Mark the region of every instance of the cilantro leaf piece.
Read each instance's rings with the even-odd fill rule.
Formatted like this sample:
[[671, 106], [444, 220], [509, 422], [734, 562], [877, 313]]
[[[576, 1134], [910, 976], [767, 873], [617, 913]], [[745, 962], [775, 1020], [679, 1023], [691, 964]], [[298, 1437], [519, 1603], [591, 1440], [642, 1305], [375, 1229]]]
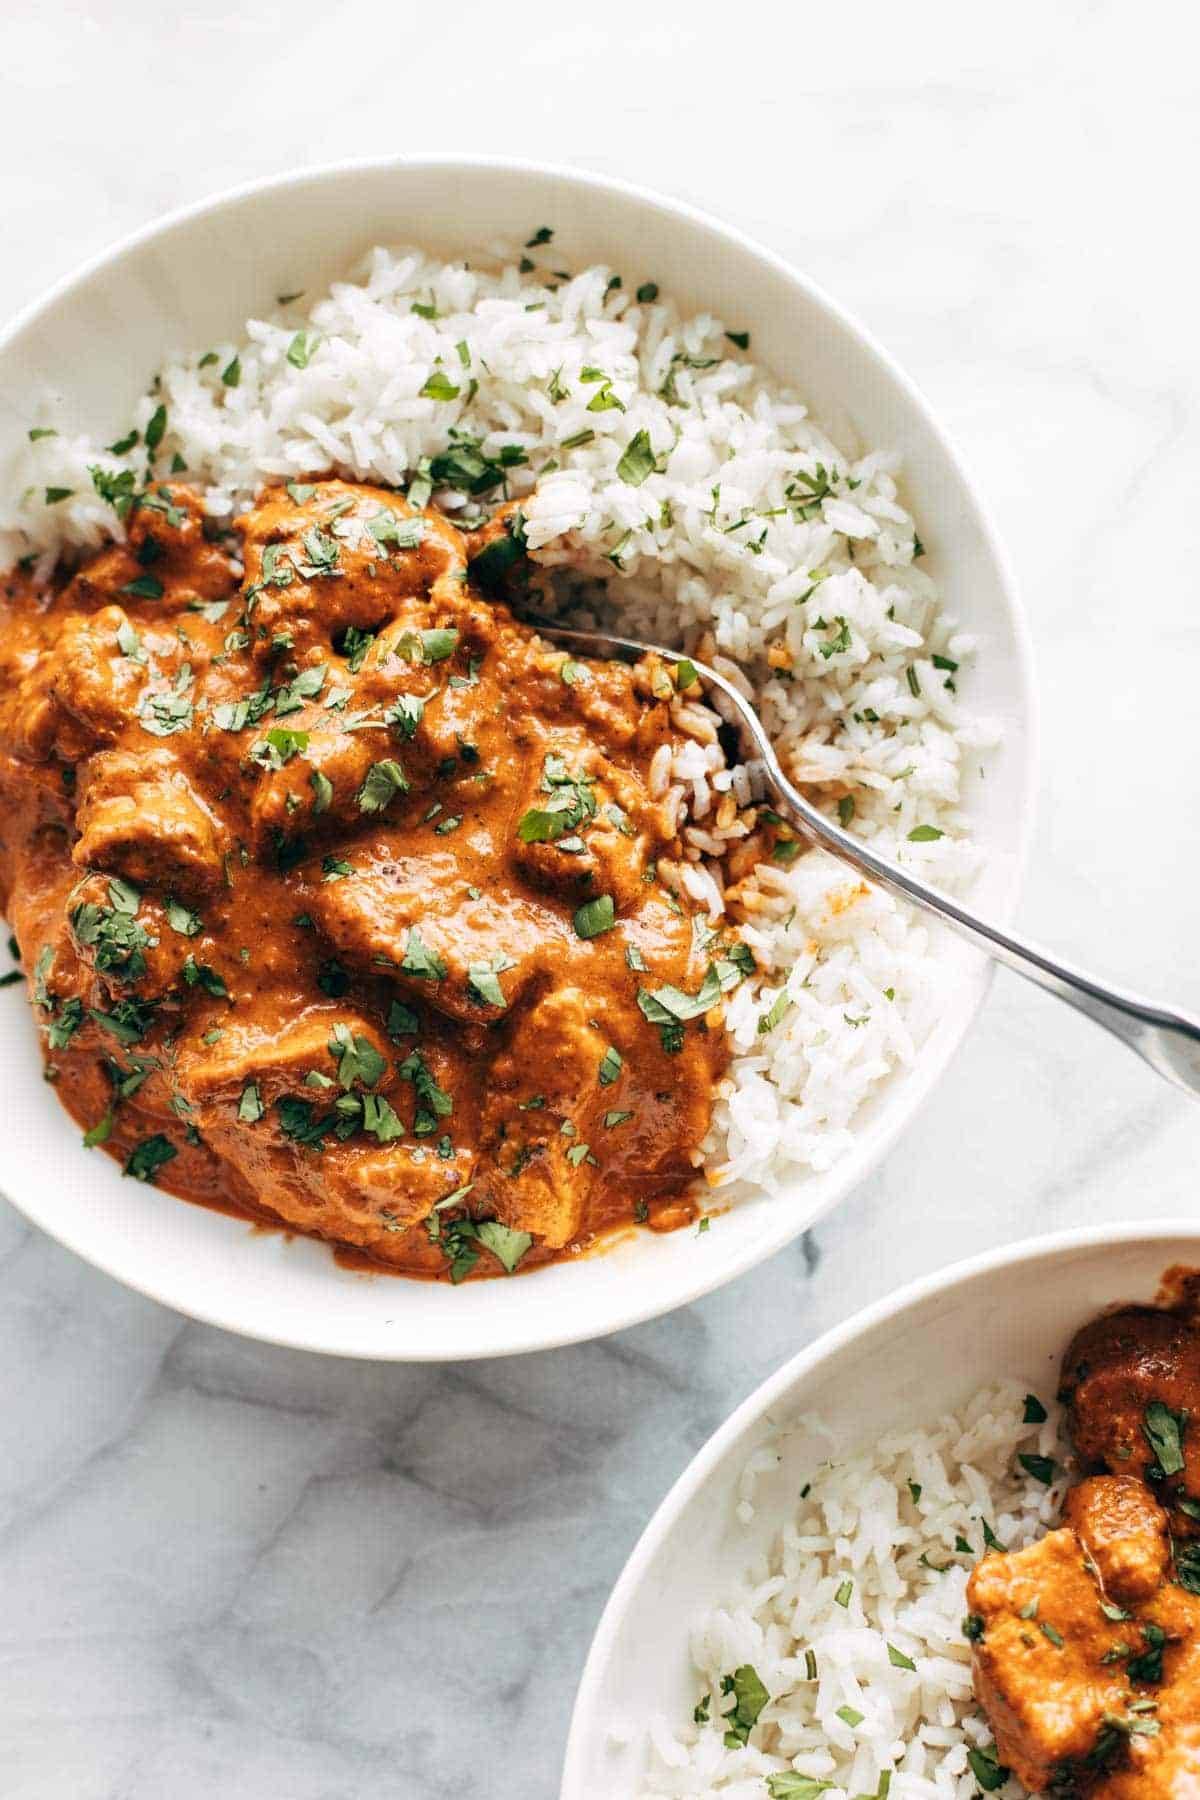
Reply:
[[523, 514], [518, 508], [506, 518], [504, 533], [488, 541], [471, 560], [469, 567], [472, 578], [485, 592], [494, 593], [502, 584], [504, 578], [525, 553], [526, 543]]
[[655, 458], [648, 432], [642, 428], [634, 434], [617, 464], [616, 472], [619, 479], [631, 486], [640, 486], [655, 469]]
[[383, 759], [373, 764], [369, 770], [358, 793], [358, 808], [364, 814], [375, 814], [383, 811], [397, 795], [409, 792], [409, 783], [400, 764], [393, 759]]
[[1125, 1666], [1125, 1673], [1130, 1681], [1139, 1684], [1157, 1684], [1163, 1680], [1163, 1653], [1167, 1640], [1167, 1635], [1164, 1629], [1156, 1623], [1142, 1622], [1139, 1627], [1143, 1635], [1144, 1649], [1139, 1655], [1130, 1659]]
[[614, 928], [616, 920], [614, 903], [611, 895], [604, 894], [586, 902], [575, 911], [573, 921], [575, 931], [578, 937], [585, 940], [594, 938]]
[[1019, 1453], [1017, 1460], [1026, 1471], [1037, 1481], [1047, 1487], [1051, 1485], [1055, 1477], [1056, 1465], [1052, 1458], [1028, 1453]]
[[322, 771], [313, 769], [309, 776], [309, 784], [313, 794], [313, 813], [318, 815], [328, 810], [333, 798], [333, 788], [329, 779]]
[[160, 402], [153, 413], [145, 429], [145, 447], [151, 458], [155, 455], [165, 434], [168, 416], [166, 406]]
[[145, 974], [147, 966], [143, 951], [151, 942], [150, 936], [135, 918], [141, 900], [138, 890], [114, 876], [108, 883], [109, 907], [90, 902], [75, 906], [70, 915], [71, 932], [79, 945], [92, 950], [95, 967], [124, 981], [135, 981]]
[[[153, 1002], [142, 1002], [124, 998], [116, 1004], [108, 1014], [94, 1008], [88, 1008], [88, 1015], [96, 1024], [123, 1044], [128, 1045], [140, 1041], [153, 1023], [154, 1009]], [[73, 1005], [69, 1000], [64, 1006], [64, 1014]], [[54, 1045], [54, 1030], [52, 1026], [49, 1040]]]
[[513, 1229], [496, 1220], [484, 1220], [477, 1224], [477, 1239], [494, 1255], [508, 1274], [512, 1274], [521, 1260], [531, 1247], [533, 1240], [529, 1233]]
[[185, 983], [192, 987], [199, 985], [206, 992], [216, 998], [228, 998], [228, 987], [219, 973], [207, 965], [197, 963], [193, 955], [189, 955], [185, 960], [182, 971]]
[[163, 1134], [155, 1134], [141, 1142], [134, 1148], [124, 1166], [124, 1174], [150, 1184], [156, 1183], [158, 1170], [177, 1156], [178, 1150]]
[[138, 717], [143, 729], [152, 735], [163, 737], [191, 729], [194, 717], [192, 701], [188, 696], [191, 680], [191, 667], [186, 663], [181, 666], [171, 687], [146, 694], [140, 703]]
[[759, 1017], [757, 1024], [757, 1035], [765, 1035], [776, 1028], [790, 1009], [793, 1001], [785, 988], [778, 995], [768, 1010]]
[[1194, 1541], [1189, 1542], [1177, 1541], [1175, 1548], [1175, 1579], [1178, 1584], [1190, 1593], [1200, 1595], [1200, 1542]]
[[985, 1747], [974, 1747], [968, 1750], [967, 1759], [972, 1772], [981, 1789], [987, 1792], [995, 1791], [1004, 1785], [1008, 1778], [1009, 1772], [999, 1761], [994, 1745]]
[[387, 1099], [383, 1096], [369, 1092], [362, 1095], [362, 1129], [382, 1144], [394, 1141], [405, 1135], [405, 1127]]
[[108, 1141], [110, 1137], [115, 1119], [114, 1109], [110, 1106], [97, 1122], [83, 1136], [83, 1146], [90, 1149]]
[[383, 719], [403, 741], [412, 740], [422, 719], [426, 701], [422, 698], [401, 693], [383, 712]]
[[[462, 434], [451, 434], [455, 437], [448, 450], [430, 460], [428, 479], [438, 486], [451, 486], [477, 497], [504, 483], [508, 468], [526, 465], [529, 460], [524, 449], [516, 445], [504, 445], [495, 457], [482, 453], [480, 441]], [[408, 498], [414, 506], [418, 504], [410, 487]]]
[[135, 597], [155, 600], [161, 599], [165, 590], [162, 582], [152, 575], [142, 575], [121, 586], [120, 593]]
[[71, 997], [64, 1001], [58, 1012], [51, 1015], [47, 1029], [48, 1042], [51, 1049], [62, 1050], [68, 1047], [72, 1038], [83, 1022], [84, 1015], [82, 1001], [76, 997]]
[[454, 384], [443, 370], [435, 367], [419, 391], [419, 395], [440, 402], [450, 402], [457, 398], [461, 390]]
[[419, 1017], [413, 1009], [401, 1002], [393, 1000], [390, 1006], [387, 1025], [388, 1036], [394, 1040], [399, 1037], [416, 1035], [419, 1029]]
[[402, 518], [385, 508], [367, 521], [368, 529], [377, 542], [383, 546], [392, 545], [398, 548], [411, 549], [418, 547], [426, 534], [426, 521], [419, 516]]
[[[89, 465], [89, 470], [95, 490], [101, 499], [111, 506], [120, 518], [125, 519], [134, 505], [136, 479], [133, 470], [127, 469], [116, 472], [109, 471], [98, 465]], [[52, 492], [58, 500], [69, 497], [72, 490], [47, 489], [47, 503], [54, 503], [49, 499]]]
[[315, 1148], [321, 1147], [324, 1138], [334, 1126], [335, 1120], [332, 1114], [316, 1115], [312, 1102], [285, 1095], [276, 1102], [281, 1130], [285, 1136], [302, 1145]]
[[298, 331], [291, 340], [286, 351], [286, 361], [299, 370], [305, 369], [320, 342], [320, 334]]
[[746, 1664], [738, 1667], [732, 1674], [721, 1677], [721, 1694], [734, 1696], [734, 1707], [722, 1715], [725, 1728], [724, 1742], [727, 1748], [745, 1747], [761, 1712], [770, 1701], [770, 1696], [753, 1666]]
[[307, 750], [310, 735], [307, 731], [295, 730], [285, 727], [273, 727], [266, 733], [265, 738], [255, 745], [250, 752], [252, 759], [262, 767], [273, 770], [280, 770], [295, 756]]
[[304, 578], [315, 579], [336, 574], [340, 553], [340, 547], [337, 540], [321, 529], [320, 525], [314, 524], [303, 532], [301, 542], [307, 561], [297, 565], [297, 570]]
[[333, 1027], [328, 1049], [339, 1065], [339, 1083], [344, 1091], [349, 1091], [357, 1079], [366, 1087], [374, 1087], [386, 1071], [387, 1062], [367, 1036], [352, 1034], [349, 1027], [342, 1022]]
[[[274, 708], [277, 717], [282, 717], [301, 709], [305, 699], [315, 699], [320, 693], [327, 675], [327, 664], [317, 664], [300, 671], [288, 684], [279, 688], [274, 695]], [[263, 693], [261, 710], [257, 717], [270, 708], [270, 695]], [[251, 704], [259, 699], [258, 695], [250, 697]]]
[[1156, 1458], [1157, 1464], [1164, 1477], [1184, 1472], [1185, 1464], [1182, 1444], [1185, 1427], [1185, 1414], [1172, 1412], [1163, 1402], [1155, 1400], [1148, 1404], [1143, 1415], [1143, 1433]]
[[507, 1007], [507, 1001], [498, 978], [504, 967], [512, 966], [508, 959], [497, 958], [500, 968], [488, 963], [472, 963], [468, 969], [468, 986], [473, 997], [483, 1004], [503, 1010]]
[[255, 1122], [263, 1118], [264, 1108], [260, 1091], [256, 1083], [251, 1082], [244, 1086], [239, 1101], [237, 1116], [241, 1122]]
[[650, 1023], [661, 1025], [672, 1022], [684, 1023], [699, 1017], [711, 1009], [720, 995], [720, 981], [715, 967], [710, 967], [698, 991], [694, 997], [667, 983], [653, 990], [639, 988], [637, 994], [639, 1008]]
[[419, 1137], [432, 1135], [437, 1128], [438, 1120], [450, 1116], [453, 1111], [453, 1099], [437, 1082], [420, 1052], [414, 1049], [397, 1067], [397, 1075], [413, 1084], [418, 1102], [414, 1123], [414, 1134]]
[[439, 981], [445, 978], [448, 969], [443, 959], [434, 951], [428, 948], [421, 939], [418, 929], [414, 926], [410, 928], [404, 956], [401, 965], [402, 972], [419, 979]]

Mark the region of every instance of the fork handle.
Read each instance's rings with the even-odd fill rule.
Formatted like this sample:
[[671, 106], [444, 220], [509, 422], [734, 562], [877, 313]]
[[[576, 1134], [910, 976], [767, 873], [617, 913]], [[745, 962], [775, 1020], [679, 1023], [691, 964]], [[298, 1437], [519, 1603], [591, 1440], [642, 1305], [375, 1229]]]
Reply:
[[1171, 1084], [1200, 1098], [1200, 1017], [1167, 1010], [1129, 992], [1109, 986], [1024, 939], [974, 915], [949, 896], [925, 884], [903, 868], [884, 859], [826, 818], [801, 795], [777, 766], [763, 768], [780, 809], [798, 829], [885, 887], [900, 893], [921, 909], [939, 918], [983, 952], [1070, 1005], [1120, 1039]]

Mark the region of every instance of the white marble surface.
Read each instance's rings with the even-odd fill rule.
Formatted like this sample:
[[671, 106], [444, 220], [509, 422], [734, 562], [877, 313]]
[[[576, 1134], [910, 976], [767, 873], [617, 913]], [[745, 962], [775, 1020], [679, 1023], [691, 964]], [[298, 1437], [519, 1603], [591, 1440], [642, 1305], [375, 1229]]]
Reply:
[[[421, 9], [386, 0], [214, 0], [178, 9], [154, 0], [10, 0], [0, 13], [0, 312], [11, 312], [84, 257], [165, 209], [254, 175], [348, 155], [434, 147], [550, 157], [662, 187], [734, 220], [802, 265], [868, 322], [930, 394], [989, 493], [1030, 610], [1046, 707], [1040, 825], [1023, 918], [1033, 932], [1151, 990], [1200, 1007], [1194, 931], [1200, 816], [1195, 800], [1200, 682], [1200, 374], [1194, 181], [1200, 120], [1200, 31], [1171, 0], [1115, 3], [785, 7], [760, 0], [670, 8], [613, 0], [589, 14], [545, 0]], [[954, 1070], [888, 1164], [815, 1236], [701, 1305], [599, 1345], [459, 1370], [356, 1366], [258, 1347], [185, 1322], [96, 1275], [3, 1209], [0, 1225], [0, 1787], [2, 1800], [458, 1800], [540, 1800], [553, 1794], [574, 1684], [603, 1599], [646, 1516], [703, 1437], [762, 1376], [818, 1331], [913, 1275], [983, 1247], [1068, 1223], [1197, 1211], [1200, 1114], [1083, 1022], [1003, 975]]]

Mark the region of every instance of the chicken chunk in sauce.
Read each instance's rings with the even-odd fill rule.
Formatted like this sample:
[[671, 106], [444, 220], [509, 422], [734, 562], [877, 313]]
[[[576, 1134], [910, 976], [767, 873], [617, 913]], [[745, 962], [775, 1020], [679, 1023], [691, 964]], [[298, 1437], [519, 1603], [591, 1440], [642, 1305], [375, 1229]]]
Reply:
[[1065, 1496], [1062, 1527], [1018, 1552], [987, 1554], [973, 1572], [967, 1589], [976, 1693], [994, 1730], [998, 1758], [1034, 1793], [1095, 1796], [1099, 1800], [1196, 1800], [1200, 1793], [1200, 1556], [1197, 1478], [1200, 1471], [1200, 1330], [1180, 1312], [1130, 1306], [1097, 1319], [1077, 1334], [1064, 1359], [1062, 1385], [1072, 1443], [1087, 1473]]
[[746, 946], [718, 933], [656, 878], [656, 859], [679, 854], [675, 808], [648, 781], [655, 752], [683, 742], [672, 720], [670, 671], [567, 659], [477, 588], [471, 564], [506, 525], [476, 540], [383, 490], [331, 480], [270, 490], [240, 522], [241, 562], [206, 529], [200, 498], [177, 484], [155, 487], [132, 512], [127, 537], [45, 594], [18, 576], [4, 588], [0, 680], [0, 898], [28, 974], [50, 1075], [65, 1106], [127, 1171], [190, 1198], [268, 1218], [357, 1249], [398, 1271], [459, 1279], [574, 1253], [617, 1223], [686, 1217], [716, 1083], [727, 1063], [720, 995], [753, 968]]

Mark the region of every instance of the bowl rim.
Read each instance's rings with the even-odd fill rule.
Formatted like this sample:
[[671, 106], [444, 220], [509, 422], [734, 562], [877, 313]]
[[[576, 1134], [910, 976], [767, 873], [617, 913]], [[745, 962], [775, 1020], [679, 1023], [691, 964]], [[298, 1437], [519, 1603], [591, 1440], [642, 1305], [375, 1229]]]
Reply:
[[[483, 173], [548, 179], [677, 219], [795, 288], [861, 346], [896, 389], [953, 471], [992, 565], [1023, 718], [1021, 742], [1007, 741], [1022, 805], [1006, 858], [1009, 871], [1006, 900], [991, 910], [1000, 924], [1013, 917], [1023, 890], [1032, 845], [1040, 739], [1040, 706], [1029, 623], [1020, 602], [1010, 561], [987, 504], [963, 457], [918, 386], [869, 329], [807, 274], [736, 226], [689, 203], [632, 182], [551, 162], [498, 155], [418, 151], [397, 155], [350, 157], [249, 179], [159, 215], [83, 261], [0, 326], [0, 356], [7, 355], [24, 332], [103, 271], [156, 240], [248, 200], [365, 176], [435, 170], [469, 179]], [[128, 1273], [118, 1245], [97, 1247], [68, 1220], [54, 1220], [36, 1199], [0, 1190], [16, 1209], [57, 1241], [127, 1287], [198, 1321], [269, 1343], [355, 1359], [414, 1362], [475, 1359], [555, 1348], [606, 1336], [686, 1306], [738, 1278], [778, 1251], [845, 1199], [911, 1125], [961, 1046], [990, 989], [996, 965], [981, 955], [965, 965], [960, 982], [962, 1017], [931, 1054], [925, 1045], [916, 1067], [899, 1076], [907, 1095], [866, 1144], [861, 1138], [836, 1165], [826, 1192], [799, 1225], [791, 1225], [783, 1204], [778, 1226], [654, 1296], [633, 1298], [612, 1309], [602, 1323], [575, 1322], [564, 1307], [555, 1326], [516, 1327], [499, 1343], [472, 1342], [453, 1352], [416, 1343], [394, 1346], [382, 1332], [371, 1346], [320, 1336], [315, 1319], [306, 1326], [267, 1329], [248, 1323], [238, 1307], [224, 1308], [218, 1296], [176, 1293], [177, 1283], [165, 1261], [160, 1274]]]
[[920, 1277], [863, 1308], [819, 1336], [761, 1382], [712, 1433], [670, 1486], [630, 1551], [596, 1625], [576, 1691], [567, 1738], [559, 1800], [580, 1800], [587, 1795], [586, 1740], [598, 1703], [601, 1685], [626, 1611], [654, 1559], [689, 1502], [701, 1491], [737, 1441], [775, 1407], [787, 1403], [796, 1388], [819, 1373], [823, 1364], [852, 1343], [934, 1297], [948, 1294], [983, 1275], [1041, 1264], [1106, 1246], [1147, 1245], [1186, 1238], [1200, 1246], [1200, 1222], [1195, 1218], [1167, 1217], [1150, 1221], [1076, 1227], [1027, 1238], [977, 1254]]

